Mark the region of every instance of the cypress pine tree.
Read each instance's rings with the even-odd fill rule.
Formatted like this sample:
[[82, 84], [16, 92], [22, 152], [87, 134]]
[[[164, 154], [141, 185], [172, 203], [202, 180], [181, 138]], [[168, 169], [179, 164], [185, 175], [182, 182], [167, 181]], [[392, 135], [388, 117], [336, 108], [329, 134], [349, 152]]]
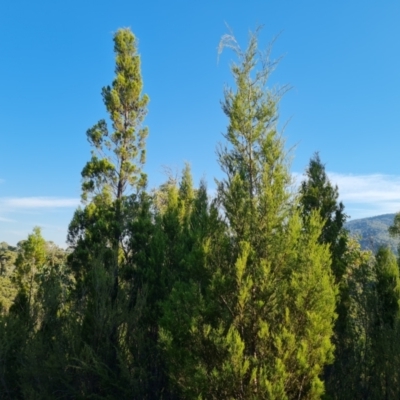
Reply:
[[[106, 121], [101, 120], [86, 132], [89, 143], [93, 146], [91, 159], [82, 170], [83, 183], [82, 188], [82, 198], [84, 202], [90, 201], [85, 209], [77, 211], [70, 225], [68, 238], [71, 245], [76, 249], [74, 256], [70, 257], [70, 264], [74, 267], [77, 277], [79, 277], [79, 260], [85, 257], [85, 240], [89, 247], [98, 244], [99, 248], [110, 247], [115, 250], [117, 258], [119, 253], [118, 247], [123, 247], [124, 221], [123, 211], [124, 197], [133, 192], [138, 193], [146, 186], [146, 176], [142, 170], [145, 159], [145, 141], [148, 134], [147, 128], [142, 127], [143, 120], [147, 112], [146, 107], [149, 100], [147, 95], [141, 95], [143, 85], [140, 69], [140, 57], [137, 53], [137, 45], [135, 35], [128, 29], [119, 29], [114, 37], [114, 49], [116, 56], [115, 78], [111, 86], [104, 87], [102, 91], [103, 100], [112, 122], [113, 132], [109, 132]], [[118, 289], [118, 259], [114, 263], [115, 296]]]
[[19, 371], [20, 379], [20, 385], [24, 398], [52, 398], [62, 393], [65, 398], [73, 397], [68, 389], [73, 381], [69, 367], [71, 352], [74, 340], [68, 331], [68, 318], [73, 319], [74, 315], [70, 315], [70, 305], [68, 295], [72, 285], [71, 278], [66, 269], [64, 263], [52, 264], [54, 260], [51, 253], [48, 253], [47, 264], [38, 276], [38, 288], [35, 298], [35, 303], [37, 310], [36, 327], [29, 333], [29, 343], [24, 350], [23, 362]]
[[63, 345], [62, 329], [63, 309], [61, 303], [65, 303], [66, 297], [65, 292], [67, 288], [66, 275], [62, 264], [63, 260], [61, 254], [54, 245], [45, 241], [41, 234], [40, 228], [36, 227], [26, 240], [19, 242], [17, 247], [18, 253], [13, 279], [19, 290], [17, 295], [8, 313], [1, 316], [0, 321], [0, 392], [5, 399], [34, 398], [50, 398], [58, 390], [63, 390], [62, 383], [67, 365], [65, 357], [67, 352]]
[[16, 272], [15, 277], [20, 289], [20, 296], [27, 296], [27, 301], [29, 306], [31, 305], [34, 294], [37, 288], [36, 276], [46, 263], [46, 243], [41, 234], [41, 231], [39, 227], [35, 227], [32, 234], [29, 235], [26, 241], [21, 242], [18, 252], [18, 256], [16, 260]]
[[219, 160], [227, 179], [219, 182], [217, 203], [211, 208], [210, 215], [216, 215], [212, 235], [203, 239], [203, 269], [208, 275], [208, 280], [185, 283], [185, 289], [172, 291], [165, 314], [179, 316], [179, 324], [164, 324], [163, 339], [166, 348], [178, 352], [173, 361], [172, 378], [185, 398], [236, 399], [266, 399], [318, 398], [323, 391], [323, 384], [319, 378], [324, 364], [331, 361], [332, 349], [330, 339], [334, 317], [335, 289], [331, 273], [328, 247], [317, 242], [323, 225], [315, 212], [303, 223], [289, 188], [291, 179], [286, 160], [283, 141], [277, 131], [277, 106], [280, 94], [266, 89], [267, 80], [274, 65], [265, 58], [261, 59], [261, 69], [256, 70], [260, 53], [257, 48], [257, 35], [251, 35], [248, 47], [243, 53], [231, 36], [224, 37], [222, 44], [234, 48], [240, 62], [231, 66], [237, 89], [226, 89], [223, 109], [229, 120], [226, 136], [228, 145], [219, 149]]
[[243, 53], [230, 36], [225, 43], [235, 49], [241, 65], [233, 65], [232, 70], [237, 87], [236, 93], [227, 89], [223, 108], [230, 121], [226, 137], [231, 147], [220, 151], [220, 163], [228, 178], [219, 187], [220, 200], [225, 213], [233, 240], [232, 252], [235, 256], [235, 295], [229, 308], [235, 311], [226, 336], [228, 346], [233, 352], [231, 357], [237, 358], [236, 349], [240, 348], [241, 374], [237, 391], [241, 398], [257, 397], [286, 398], [316, 398], [323, 392], [323, 385], [319, 378], [322, 366], [331, 359], [332, 347], [329, 340], [334, 316], [333, 309], [335, 292], [329, 269], [329, 260], [326, 248], [317, 242], [321, 227], [318, 216], [312, 213], [303, 225], [293, 207], [296, 202], [289, 192], [290, 177], [282, 140], [277, 131], [279, 93], [266, 90], [265, 85], [274, 65], [262, 58], [262, 69], [254, 72], [259, 57], [256, 36], [252, 35], [247, 50]]
[[325, 171], [325, 166], [321, 161], [319, 154], [315, 153], [311, 159], [305, 173], [306, 179], [301, 183], [300, 192], [301, 197], [300, 201], [303, 218], [306, 218], [314, 211], [318, 212], [323, 222], [323, 228], [318, 242], [329, 245], [332, 262], [331, 265], [332, 272], [339, 287], [340, 291], [338, 296], [336, 309], [338, 316], [335, 326], [335, 331], [333, 339], [335, 346], [335, 361], [333, 365], [327, 367], [325, 371], [325, 379], [327, 383], [328, 392], [335, 391], [333, 382], [337, 382], [339, 377], [335, 375], [342, 369], [341, 364], [346, 362], [345, 340], [346, 320], [348, 312], [345, 299], [346, 295], [345, 286], [342, 281], [342, 277], [346, 270], [345, 254], [347, 249], [347, 232], [344, 227], [346, 217], [343, 203], [338, 201], [339, 194], [338, 187], [332, 185]]
[[140, 68], [140, 57], [137, 52], [137, 41], [130, 29], [120, 29], [114, 34], [115, 68], [115, 78], [110, 86], [103, 87], [102, 95], [113, 129], [109, 131], [106, 120], [101, 120], [87, 131], [87, 138], [93, 149], [91, 158], [82, 171], [82, 199], [86, 205], [84, 209], [77, 210], [69, 228], [68, 240], [74, 250], [68, 260], [76, 281], [76, 305], [77, 319], [82, 323], [81, 340], [76, 357], [76, 368], [82, 371], [77, 383], [82, 393], [93, 394], [107, 393], [114, 396], [129, 392], [137, 375], [131, 364], [123, 365], [123, 360], [129, 359], [126, 331], [126, 321], [137, 308], [127, 301], [139, 295], [128, 291], [138, 289], [138, 285], [132, 286], [130, 281], [132, 274], [132, 253], [140, 250], [130, 248], [131, 243], [132, 211], [139, 211], [144, 203], [146, 178], [142, 168], [145, 161], [145, 142], [148, 132], [142, 125], [147, 112], [148, 96], [141, 93], [143, 85]]
[[26, 361], [26, 352], [31, 344], [31, 339], [34, 334], [37, 323], [37, 306], [34, 300], [38, 287], [38, 274], [44, 266], [46, 260], [45, 245], [45, 241], [41, 234], [40, 228], [36, 227], [26, 240], [19, 242], [17, 247], [18, 253], [16, 261], [16, 268], [12, 277], [18, 289], [17, 294], [11, 306], [8, 314], [5, 314], [0, 317], [0, 394], [6, 399], [23, 399], [23, 394], [21, 376], [21, 371]]
[[207, 298], [210, 282], [210, 272], [207, 268], [205, 261], [207, 244], [212, 237], [218, 236], [218, 224], [214, 224], [217, 218], [217, 210], [209, 206], [206, 187], [203, 181], [197, 191], [193, 188], [190, 170], [186, 165], [179, 186], [172, 182], [163, 187], [166, 192], [163, 196], [166, 200], [162, 208], [159, 223], [159, 228], [162, 233], [162, 242], [165, 249], [162, 259], [163, 268], [161, 275], [164, 285], [164, 298], [162, 302], [160, 325], [160, 342], [166, 361], [166, 366], [171, 384], [171, 395], [175, 398], [197, 398], [199, 392], [195, 390], [204, 383], [199, 372], [203, 367], [203, 356], [207, 352], [207, 359], [211, 360], [216, 356], [209, 347], [208, 341], [203, 328], [211, 319], [213, 303]]
[[343, 261], [343, 257], [346, 250], [346, 243], [347, 239], [344, 227], [347, 217], [344, 211], [344, 206], [342, 202], [338, 202], [339, 193], [338, 187], [332, 185], [325, 171], [325, 167], [322, 163], [320, 159], [319, 153], [315, 153], [311, 159], [305, 174], [307, 178], [301, 184], [300, 188], [302, 212], [305, 217], [309, 215], [314, 210], [318, 211], [324, 223], [319, 242], [328, 244], [330, 248], [332, 257], [332, 271], [338, 284], [345, 270], [345, 265]]
[[[343, 204], [338, 202], [338, 188], [332, 186], [325, 172], [325, 168], [317, 152], [312, 158], [306, 172], [307, 179], [301, 185], [301, 203], [303, 216], [308, 216], [311, 210], [317, 210], [323, 219], [324, 225], [319, 241], [329, 245], [332, 259], [332, 271], [340, 288], [340, 294], [337, 299], [337, 308], [338, 318], [336, 322], [334, 339], [335, 347], [335, 362], [325, 370], [329, 398], [346, 399], [363, 398], [367, 395], [372, 398], [395, 398], [395, 375], [389, 371], [388, 365], [395, 366], [397, 349], [395, 343], [398, 300], [396, 274], [393, 273], [393, 257], [387, 249], [380, 249], [376, 256], [376, 263], [371, 255], [361, 251], [353, 241], [349, 241], [344, 225], [346, 217]], [[390, 323], [383, 321], [386, 317], [390, 319]]]
[[141, 168], [145, 161], [145, 141], [148, 134], [147, 128], [142, 128], [142, 123], [147, 113], [148, 96], [141, 93], [143, 85], [140, 68], [140, 57], [137, 53], [137, 41], [133, 33], [128, 29], [119, 29], [114, 36], [114, 49], [116, 56], [115, 78], [111, 86], [104, 87], [102, 91], [102, 97], [112, 123], [113, 132], [110, 134], [105, 120], [101, 120], [86, 132], [89, 143], [93, 146], [92, 158], [82, 170], [83, 183], [82, 187], [83, 191], [82, 196], [85, 201], [90, 196], [115, 199], [120, 200], [130, 190], [143, 188], [146, 183], [146, 177]]
[[389, 248], [380, 248], [377, 253], [375, 266], [376, 274], [376, 278], [375, 307], [370, 311], [374, 313], [374, 324], [372, 328], [372, 341], [371, 348], [373, 360], [371, 367], [369, 389], [372, 398], [381, 399], [390, 399], [399, 398], [400, 394], [398, 383], [400, 378], [399, 371], [400, 366], [399, 361], [400, 351], [400, 347], [398, 343], [400, 331], [399, 321], [400, 297], [400, 279], [398, 266], [394, 255]]
[[399, 376], [400, 349], [398, 344], [399, 332], [399, 273], [395, 257], [389, 249], [383, 248], [379, 249], [375, 257], [371, 252], [361, 250], [360, 245], [355, 239], [350, 238], [348, 242], [345, 257], [347, 267], [342, 282], [342, 298], [346, 311], [341, 337], [339, 357], [335, 360], [334, 369], [328, 382], [328, 394], [327, 399], [393, 399], [399, 396], [398, 384]]

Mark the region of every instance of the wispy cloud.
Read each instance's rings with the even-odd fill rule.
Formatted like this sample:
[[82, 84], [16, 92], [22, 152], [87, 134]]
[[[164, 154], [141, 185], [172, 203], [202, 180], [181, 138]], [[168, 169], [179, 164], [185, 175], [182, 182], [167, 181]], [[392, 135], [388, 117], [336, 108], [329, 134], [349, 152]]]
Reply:
[[0, 208], [6, 209], [8, 210], [12, 209], [16, 210], [27, 209], [42, 209], [65, 208], [72, 208], [77, 207], [80, 203], [80, 198], [70, 198], [48, 197], [27, 197], [13, 198], [7, 197], [9, 198], [0, 198]]
[[340, 198], [347, 207], [348, 211], [352, 218], [359, 218], [388, 213], [400, 212], [400, 176], [379, 174], [363, 175], [328, 173], [332, 182], [338, 185]]
[[[332, 172], [328, 172], [328, 176], [332, 183], [338, 185], [340, 200], [344, 203], [346, 212], [352, 219], [368, 217], [382, 214], [400, 212], [400, 176], [379, 174], [362, 175], [348, 174], [343, 174]], [[304, 178], [301, 174], [295, 173], [294, 178], [297, 185]]]
[[46, 239], [51, 240], [63, 247], [66, 247], [65, 239], [69, 222], [68, 218], [71, 218], [74, 210], [81, 203], [79, 198], [40, 196], [35, 197], [0, 197], [0, 240], [14, 245], [19, 241], [27, 237], [35, 225], [43, 228], [43, 234]]
[[[344, 203], [346, 212], [352, 219], [372, 216], [382, 214], [400, 212], [400, 176], [393, 175], [375, 174], [366, 175], [344, 174], [332, 172], [327, 172], [332, 183], [337, 185], [339, 189], [340, 200]], [[42, 210], [74, 208], [80, 204], [80, 198], [46, 197], [4, 197], [0, 199], [0, 212], [9, 212]], [[294, 173], [295, 186], [299, 185], [304, 176], [299, 173]], [[0, 221], [7, 222], [14, 222], [14, 220], [0, 216]]]
[[3, 222], [16, 222], [15, 220], [3, 217], [0, 216], [0, 221]]
[[339, 186], [341, 196], [345, 199], [358, 201], [367, 198], [372, 201], [400, 201], [400, 177], [398, 176], [377, 174], [369, 175], [358, 175], [346, 174], [328, 173], [330, 179]]

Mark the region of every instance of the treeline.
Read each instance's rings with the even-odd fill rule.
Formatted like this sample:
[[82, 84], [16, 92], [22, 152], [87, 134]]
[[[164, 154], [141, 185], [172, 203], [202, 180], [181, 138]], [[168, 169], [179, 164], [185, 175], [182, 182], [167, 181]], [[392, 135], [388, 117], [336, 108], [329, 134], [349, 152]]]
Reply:
[[[13, 292], [4, 293], [0, 325], [0, 398], [8, 399], [400, 399], [399, 266], [389, 249], [382, 248], [375, 254], [362, 250], [343, 228], [346, 220], [343, 204], [338, 202], [338, 189], [329, 182], [318, 153], [312, 157], [299, 190], [294, 189], [283, 139], [277, 128], [279, 101], [284, 91], [269, 89], [266, 83], [275, 65], [257, 46], [257, 35], [251, 35], [246, 50], [242, 50], [232, 36], [225, 36], [220, 46], [233, 49], [238, 59], [231, 67], [235, 86], [225, 90], [222, 108], [228, 120], [225, 141], [216, 154], [225, 178], [217, 182], [217, 194], [211, 199], [204, 181], [195, 187], [188, 164], [178, 180], [171, 177], [155, 191], [146, 191], [147, 178], [143, 170], [147, 130], [143, 125], [149, 99], [142, 92], [142, 81], [135, 37], [129, 29], [121, 29], [113, 36], [116, 59], [115, 80], [101, 91], [111, 124], [103, 119], [86, 132], [94, 152], [82, 172], [82, 206], [75, 213], [68, 230], [69, 252], [64, 252], [45, 242], [38, 228], [14, 249], [3, 244], [0, 255], [2, 280], [7, 279]], [[391, 232], [398, 235], [400, 223], [394, 224]]]

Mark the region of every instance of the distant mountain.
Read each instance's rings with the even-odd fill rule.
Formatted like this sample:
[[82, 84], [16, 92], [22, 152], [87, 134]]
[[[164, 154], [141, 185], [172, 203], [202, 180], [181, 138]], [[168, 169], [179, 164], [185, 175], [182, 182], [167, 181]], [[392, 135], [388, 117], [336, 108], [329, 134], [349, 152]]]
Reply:
[[397, 255], [397, 249], [399, 240], [389, 236], [388, 229], [393, 223], [395, 214], [385, 214], [383, 215], [360, 219], [350, 221], [346, 223], [346, 227], [353, 236], [357, 236], [363, 249], [369, 249], [375, 252], [380, 246], [385, 245], [389, 246]]

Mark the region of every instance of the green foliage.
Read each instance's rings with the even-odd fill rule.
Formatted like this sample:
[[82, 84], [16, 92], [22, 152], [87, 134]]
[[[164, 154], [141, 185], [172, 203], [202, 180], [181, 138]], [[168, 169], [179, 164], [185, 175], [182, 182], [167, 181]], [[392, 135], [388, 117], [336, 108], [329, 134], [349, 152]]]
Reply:
[[4, 242], [3, 242], [1, 243], [0, 244], [0, 275], [3, 276], [10, 276], [13, 271], [15, 266], [15, 262], [17, 257], [17, 253], [15, 248], [11, 246]]
[[89, 196], [98, 196], [107, 202], [113, 197], [120, 199], [125, 192], [131, 188], [143, 188], [146, 183], [146, 177], [141, 168], [145, 161], [145, 141], [148, 134], [147, 128], [142, 128], [142, 123], [147, 112], [146, 108], [149, 100], [147, 95], [142, 95], [142, 81], [140, 67], [140, 57], [137, 53], [137, 41], [133, 33], [128, 29], [119, 29], [114, 36], [114, 49], [116, 56], [115, 78], [111, 86], [104, 87], [102, 91], [102, 97], [112, 123], [113, 132], [109, 132], [106, 121], [102, 119], [87, 132], [87, 138], [93, 148], [91, 160], [87, 163], [82, 172], [83, 181], [82, 188], [82, 199], [87, 200]]
[[17, 293], [17, 288], [15, 284], [11, 278], [15, 269], [15, 262], [17, 258], [17, 253], [15, 248], [11, 246], [4, 242], [0, 243], [0, 307], [3, 311], [7, 312], [11, 305]]
[[[223, 108], [229, 120], [227, 139], [231, 147], [222, 149], [219, 154], [220, 163], [228, 178], [219, 184], [219, 200], [228, 222], [228, 233], [232, 237], [227, 256], [227, 268], [222, 275], [231, 277], [225, 297], [220, 306], [228, 308], [232, 315], [224, 321], [224, 338], [230, 343], [231, 332], [238, 332], [245, 348], [240, 357], [243, 368], [247, 365], [247, 370], [240, 379], [235, 374], [231, 377], [235, 382], [230, 396], [236, 398], [318, 398], [323, 391], [323, 384], [319, 378], [324, 364], [332, 361], [332, 347], [330, 340], [334, 318], [335, 289], [330, 271], [329, 249], [317, 242], [322, 226], [317, 216], [313, 213], [304, 223], [295, 209], [297, 201], [291, 196], [289, 186], [291, 181], [282, 140], [277, 131], [277, 107], [280, 94], [266, 89], [267, 78], [275, 64], [268, 61], [257, 49], [257, 35], [251, 35], [248, 47], [243, 53], [230, 36], [224, 43], [234, 48], [241, 64], [232, 67], [237, 89], [226, 91]], [[261, 68], [253, 73], [260, 57]], [[236, 356], [233, 352], [225, 362]], [[235, 266], [232, 277], [232, 260]]]
[[16, 267], [15, 274], [15, 279], [18, 285], [21, 294], [26, 295], [30, 305], [37, 288], [36, 276], [46, 264], [46, 242], [41, 234], [41, 230], [39, 227], [35, 227], [32, 234], [28, 235], [27, 240], [20, 242], [18, 246], [18, 255], [15, 263]]
[[[226, 89], [223, 110], [230, 120], [226, 137], [228, 145], [219, 149], [219, 160], [227, 179], [218, 183], [218, 198], [204, 215], [208, 228], [196, 232], [196, 224], [187, 225], [179, 216], [180, 196], [171, 194], [171, 211], [175, 210], [176, 223], [185, 234], [177, 237], [174, 248], [181, 249], [181, 257], [174, 284], [163, 309], [161, 341], [166, 351], [170, 378], [182, 398], [232, 399], [265, 398], [277, 399], [318, 398], [323, 392], [323, 384], [319, 377], [325, 364], [331, 362], [333, 349], [330, 339], [334, 318], [335, 288], [331, 274], [328, 247], [317, 243], [323, 226], [315, 212], [304, 223], [296, 209], [297, 202], [289, 192], [290, 176], [283, 147], [283, 141], [276, 129], [278, 93], [267, 90], [265, 86], [273, 65], [266, 59], [261, 60], [261, 70], [254, 72], [258, 62], [257, 35], [251, 35], [247, 50], [242, 52], [232, 36], [225, 37], [223, 44], [235, 49], [240, 62], [232, 66], [237, 91]], [[189, 237], [196, 238], [190, 247], [186, 246]], [[198, 261], [185, 262], [195, 254]]]
[[376, 287], [378, 299], [378, 308], [377, 313], [380, 320], [378, 325], [386, 325], [390, 327], [394, 327], [396, 320], [399, 315], [400, 286], [399, 269], [396, 262], [396, 259], [392, 252], [387, 248], [380, 248], [376, 255], [376, 265], [377, 283]]
[[[243, 52], [232, 35], [223, 36], [220, 47], [233, 49], [239, 60], [231, 66], [235, 87], [226, 89], [222, 108], [228, 120], [225, 142], [216, 153], [225, 178], [217, 182], [217, 196], [210, 201], [204, 181], [195, 189], [189, 165], [184, 166], [180, 179], [171, 177], [150, 195], [145, 191], [146, 179], [143, 169], [147, 129], [142, 127], [149, 98], [143, 92], [136, 38], [129, 29], [119, 29], [114, 36], [116, 62], [114, 82], [101, 91], [113, 130], [102, 120], [86, 132], [93, 149], [92, 158], [83, 169], [82, 198], [86, 205], [76, 211], [67, 233], [71, 247], [67, 252], [44, 240], [38, 227], [16, 248], [0, 243], [0, 397], [6, 399], [235, 399], [396, 399], [400, 397], [400, 277], [394, 254], [382, 247], [375, 257], [346, 236], [344, 206], [338, 202], [338, 189], [330, 183], [318, 154], [312, 158], [299, 194], [294, 193], [283, 139], [278, 130], [279, 101], [286, 88], [272, 90], [266, 85], [276, 62], [269, 61], [270, 49], [265, 53], [258, 50], [257, 33], [251, 34], [248, 46]], [[397, 235], [397, 218], [390, 233]]]
[[371, 369], [371, 382], [369, 390], [376, 399], [387, 398], [398, 398], [400, 394], [399, 384], [400, 380], [399, 367], [400, 367], [399, 324], [400, 290], [400, 282], [399, 271], [395, 255], [387, 248], [380, 248], [376, 255], [376, 262], [375, 266], [376, 270], [375, 315], [375, 319], [372, 334], [372, 341], [371, 350], [373, 357], [373, 365]]
[[18, 290], [14, 282], [8, 277], [0, 276], [0, 308], [3, 312], [7, 312], [12, 304], [14, 300]]
[[327, 382], [329, 397], [336, 399], [345, 399], [362, 398], [368, 389], [367, 384], [369, 377], [366, 373], [372, 362], [370, 349], [371, 341], [371, 332], [374, 322], [372, 313], [374, 297], [374, 289], [376, 278], [374, 267], [374, 259], [371, 252], [361, 250], [358, 242], [354, 239], [349, 239], [347, 246], [347, 250], [345, 254], [346, 269], [341, 282], [341, 301], [338, 306], [341, 317], [338, 322], [337, 330], [340, 338], [336, 339], [335, 361], [328, 375]]
[[340, 349], [344, 346], [346, 318], [346, 308], [345, 303], [347, 294], [344, 289], [343, 278], [347, 265], [346, 254], [348, 242], [348, 234], [344, 227], [346, 217], [343, 204], [338, 202], [339, 195], [337, 186], [333, 186], [329, 180], [318, 153], [315, 153], [311, 159], [305, 174], [306, 178], [302, 183], [300, 189], [300, 201], [301, 211], [303, 219], [307, 219], [312, 212], [318, 213], [323, 223], [322, 231], [318, 239], [319, 242], [328, 246], [331, 258], [331, 269], [339, 288], [339, 294], [336, 299], [336, 312], [338, 317], [334, 327], [334, 335], [332, 340], [336, 348], [334, 364], [326, 367], [324, 372], [328, 395], [332, 391], [333, 383], [339, 378], [336, 376], [338, 369], [338, 365], [347, 360], [340, 360]]
[[343, 260], [343, 256], [346, 250], [347, 233], [344, 228], [345, 221], [347, 216], [344, 212], [344, 206], [342, 202], [338, 202], [339, 193], [337, 186], [332, 186], [325, 171], [325, 167], [322, 163], [317, 152], [311, 159], [308, 167], [306, 171], [306, 180], [303, 181], [300, 188], [302, 212], [305, 217], [309, 215], [314, 209], [318, 211], [324, 223], [321, 235], [319, 239], [321, 243], [325, 243], [329, 245], [332, 256], [332, 271], [338, 283], [344, 273], [345, 267]]
[[[201, 376], [204, 366], [202, 358], [208, 346], [205, 337], [207, 329], [201, 325], [212, 317], [212, 304], [207, 304], [206, 300], [210, 277], [210, 272], [205, 263], [206, 251], [205, 247], [210, 239], [218, 240], [218, 230], [217, 209], [209, 206], [205, 184], [201, 184], [198, 190], [193, 190], [192, 180], [188, 166], [186, 166], [179, 187], [172, 183], [165, 187], [167, 201], [161, 211], [159, 222], [159, 227], [165, 252], [162, 257], [162, 263], [164, 267], [161, 273], [165, 289], [162, 304], [160, 326], [160, 343], [164, 351], [169, 377], [179, 398], [187, 396], [191, 398], [197, 394], [195, 387], [188, 387], [194, 379], [198, 385], [206, 384]], [[209, 360], [217, 355], [210, 350], [207, 356]]]
[[147, 136], [147, 129], [141, 126], [145, 116], [148, 97], [141, 94], [143, 85], [140, 70], [140, 57], [137, 53], [136, 38], [129, 29], [119, 29], [114, 36], [114, 49], [116, 56], [115, 78], [111, 86], [104, 87], [102, 91], [103, 100], [112, 122], [113, 133], [109, 132], [106, 122], [102, 119], [92, 128], [87, 131], [87, 137], [93, 148], [91, 159], [83, 169], [82, 197], [84, 201], [92, 200], [84, 209], [77, 209], [69, 228], [68, 241], [75, 250], [68, 259], [79, 285], [99, 251], [105, 254], [104, 249], [109, 249], [107, 257], [115, 258], [111, 263], [114, 267], [114, 297], [117, 297], [120, 252], [125, 253], [123, 238], [126, 230], [125, 223], [128, 219], [124, 207], [127, 203], [126, 194], [133, 189], [139, 191], [145, 186], [146, 178], [141, 168], [145, 160], [145, 140]]
[[142, 170], [145, 159], [145, 141], [148, 129], [142, 127], [149, 97], [142, 95], [142, 80], [140, 72], [140, 58], [137, 53], [135, 37], [129, 29], [120, 29], [114, 36], [116, 59], [115, 78], [111, 86], [103, 88], [103, 99], [112, 122], [113, 132], [109, 133], [105, 121], [101, 121], [87, 132], [88, 139], [94, 149], [91, 159], [83, 169], [82, 199], [91, 201], [84, 208], [77, 211], [70, 225], [68, 239], [73, 248], [68, 260], [76, 282], [73, 303], [73, 311], [77, 315], [80, 332], [78, 341], [79, 345], [74, 366], [82, 374], [74, 385], [82, 396], [126, 397], [149, 398], [161, 398], [165, 388], [163, 369], [157, 346], [158, 334], [159, 300], [164, 291], [161, 281], [159, 260], [164, 249], [151, 212], [152, 202], [144, 190], [146, 177]]
[[367, 397], [372, 399], [395, 398], [399, 396], [398, 386], [399, 378], [399, 348], [398, 344], [399, 332], [399, 302], [400, 298], [399, 285], [399, 273], [393, 253], [386, 248], [381, 248], [374, 257], [370, 251], [362, 251], [356, 240], [352, 239], [348, 242], [348, 249], [346, 253], [347, 269], [343, 277], [342, 288], [342, 314], [346, 317], [341, 320], [341, 339], [337, 344], [335, 361], [329, 383], [329, 398], [336, 399], [363, 399]]
[[396, 213], [394, 217], [393, 224], [390, 226], [389, 231], [390, 235], [395, 237], [400, 235], [400, 213]]
[[[42, 236], [39, 228], [34, 228], [33, 233], [28, 236], [27, 240], [21, 241], [17, 247], [16, 268], [12, 275], [15, 295], [9, 308], [5, 307], [5, 312], [0, 318], [0, 393], [7, 399], [30, 398], [50, 398], [55, 392], [45, 392], [44, 388], [50, 385], [51, 376], [56, 370], [63, 374], [66, 363], [61, 353], [54, 351], [59, 344], [57, 333], [60, 329], [60, 313], [62, 309], [58, 300], [62, 291], [65, 304], [67, 283], [66, 274], [63, 269], [63, 261], [66, 253], [51, 242], [46, 242]], [[34, 397], [40, 392], [43, 397]], [[54, 380], [53, 385], [54, 391], [57, 384]]]
[[73, 318], [70, 312], [68, 299], [72, 283], [64, 264], [58, 264], [54, 266], [49, 265], [44, 267], [38, 277], [38, 290], [35, 297], [33, 320], [34, 329], [30, 330], [29, 340], [23, 353], [24, 357], [19, 368], [20, 385], [23, 399], [36, 398], [71, 398], [69, 389], [72, 381], [70, 371], [73, 358], [74, 340], [76, 340], [76, 332], [71, 332], [71, 322], [68, 318]]

